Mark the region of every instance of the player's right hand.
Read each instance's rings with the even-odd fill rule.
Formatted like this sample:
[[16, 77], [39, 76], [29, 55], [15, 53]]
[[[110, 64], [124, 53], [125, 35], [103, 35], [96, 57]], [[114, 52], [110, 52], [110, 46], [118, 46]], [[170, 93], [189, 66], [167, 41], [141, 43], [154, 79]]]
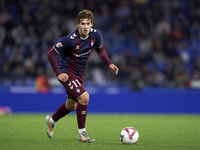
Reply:
[[68, 80], [68, 75], [66, 73], [62, 73], [58, 75], [58, 79], [62, 82], [67, 82]]

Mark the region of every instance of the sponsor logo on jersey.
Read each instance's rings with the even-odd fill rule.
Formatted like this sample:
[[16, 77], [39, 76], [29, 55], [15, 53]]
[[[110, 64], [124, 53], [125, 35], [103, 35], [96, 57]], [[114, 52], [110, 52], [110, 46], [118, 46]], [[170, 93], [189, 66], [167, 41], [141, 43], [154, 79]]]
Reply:
[[91, 48], [89, 51], [81, 54], [78, 54], [74, 53], [73, 55], [76, 57], [81, 57], [81, 56], [89, 54], [91, 52]]
[[59, 47], [63, 47], [62, 43], [60, 42], [59, 41], [56, 45], [56, 47], [61, 48]]

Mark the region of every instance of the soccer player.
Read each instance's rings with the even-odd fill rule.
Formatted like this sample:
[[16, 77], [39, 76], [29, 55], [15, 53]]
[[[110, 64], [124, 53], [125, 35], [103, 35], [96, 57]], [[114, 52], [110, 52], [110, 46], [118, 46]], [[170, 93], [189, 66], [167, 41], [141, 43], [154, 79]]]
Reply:
[[[83, 142], [91, 142], [92, 140], [87, 136], [85, 126], [86, 119], [87, 113], [87, 107], [89, 100], [89, 95], [83, 85], [84, 81], [84, 73], [87, 61], [91, 53], [93, 47], [95, 47], [96, 51], [102, 60], [106, 62], [111, 69], [117, 74], [119, 70], [117, 66], [112, 63], [108, 57], [106, 52], [102, 45], [101, 38], [99, 33], [96, 29], [92, 28], [94, 19], [92, 11], [87, 10], [83, 10], [78, 13], [76, 19], [78, 28], [72, 32], [68, 35], [61, 38], [55, 43], [47, 55], [50, 63], [57, 76], [58, 79], [62, 85], [66, 88], [67, 96], [67, 101], [58, 107], [57, 111], [51, 116], [47, 115], [45, 119], [48, 127], [47, 130], [47, 134], [50, 139], [53, 135], [53, 130], [57, 121], [61, 118], [68, 114], [72, 111], [76, 109], [78, 128], [79, 134], [78, 139]], [[56, 55], [58, 55], [59, 53], [61, 57], [61, 61], [57, 62]]]

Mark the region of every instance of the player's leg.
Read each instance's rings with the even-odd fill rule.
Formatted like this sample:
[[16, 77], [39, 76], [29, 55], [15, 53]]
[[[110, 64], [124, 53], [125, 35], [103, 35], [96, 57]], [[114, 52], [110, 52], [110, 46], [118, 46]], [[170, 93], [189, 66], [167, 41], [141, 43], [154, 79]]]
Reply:
[[86, 90], [83, 86], [83, 77], [81, 77], [81, 78], [74, 74], [68, 74], [69, 78], [70, 79], [66, 82], [61, 82], [61, 83], [66, 89], [67, 93], [70, 93], [71, 97], [71, 99], [75, 102], [77, 102], [76, 109], [77, 115], [77, 119], [79, 131], [79, 140], [83, 141], [84, 142], [91, 142], [91, 140], [87, 135], [85, 129], [85, 125], [87, 113], [87, 107], [89, 99], [89, 95]]
[[77, 119], [79, 131], [79, 140], [83, 141], [84, 142], [91, 142], [92, 140], [87, 136], [86, 132], [85, 127], [87, 112], [87, 108], [89, 100], [89, 95], [87, 91], [85, 92], [81, 95], [81, 96], [77, 98], [78, 102], [76, 111], [77, 113]]
[[67, 103], [64, 103], [58, 107], [57, 111], [52, 115], [52, 120], [53, 118], [54, 122], [56, 122], [61, 118], [68, 114], [72, 111], [75, 110], [77, 105], [76, 102], [73, 101], [70, 95], [69, 94], [66, 102]]
[[62, 104], [62, 105], [59, 106], [57, 110], [52, 116], [52, 118], [50, 115], [46, 116], [46, 119], [45, 117], [48, 126], [47, 130], [47, 134], [49, 138], [52, 138], [53, 134], [53, 130], [55, 126], [55, 123], [61, 118], [68, 114], [72, 111], [76, 109], [77, 103], [72, 100], [71, 97], [72, 96], [68, 96], [67, 102]]
[[75, 101], [73, 100], [71, 95], [68, 95], [68, 99], [66, 103], [66, 109], [70, 111], [70, 112], [75, 110], [77, 107], [77, 101]]

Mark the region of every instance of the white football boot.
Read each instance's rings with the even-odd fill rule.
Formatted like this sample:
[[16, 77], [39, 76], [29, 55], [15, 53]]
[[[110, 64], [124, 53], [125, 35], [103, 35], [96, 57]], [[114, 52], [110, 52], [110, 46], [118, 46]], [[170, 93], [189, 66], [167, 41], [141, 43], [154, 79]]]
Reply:
[[47, 115], [45, 119], [47, 124], [47, 128], [48, 127], [46, 132], [49, 138], [52, 138], [53, 134], [53, 130], [56, 125], [54, 122], [53, 125], [50, 121], [51, 116], [49, 115]]
[[84, 131], [78, 134], [80, 135], [78, 137], [79, 141], [91, 143], [92, 141], [87, 135], [85, 131]]

